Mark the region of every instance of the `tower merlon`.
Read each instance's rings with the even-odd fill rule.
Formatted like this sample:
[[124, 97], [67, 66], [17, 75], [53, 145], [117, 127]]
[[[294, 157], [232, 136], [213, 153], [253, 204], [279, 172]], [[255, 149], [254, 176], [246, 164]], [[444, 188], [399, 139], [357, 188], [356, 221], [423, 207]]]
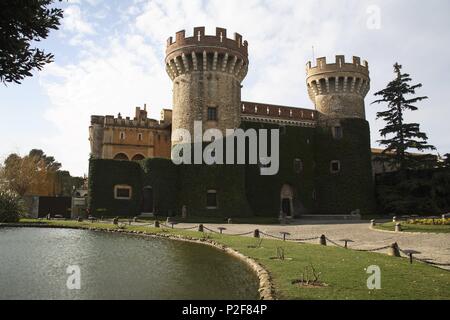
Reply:
[[366, 60], [361, 63], [361, 59], [355, 55], [351, 62], [346, 63], [344, 55], [337, 55], [334, 63], [328, 63], [325, 57], [318, 58], [315, 67], [309, 61], [306, 66], [307, 80], [307, 87], [309, 96], [319, 113], [321, 118], [365, 118], [365, 112], [364, 99], [370, 89], [370, 84], [369, 67]]
[[175, 43], [172, 36], [167, 39], [166, 54], [168, 56], [174, 52], [188, 46], [199, 47], [214, 47], [219, 49], [221, 48], [235, 51], [241, 55], [243, 59], [248, 57], [248, 42], [243, 40], [242, 36], [236, 32], [234, 35], [234, 39], [227, 38], [227, 30], [224, 28], [216, 27], [216, 35], [205, 35], [205, 27], [194, 27], [193, 34], [191, 37], [186, 37], [186, 32], [183, 30], [176, 32]]
[[353, 55], [353, 59], [351, 63], [346, 63], [344, 55], [336, 55], [335, 63], [327, 63], [326, 57], [321, 57], [316, 59], [316, 64], [317, 65], [313, 66], [310, 60], [306, 65], [306, 71], [308, 77], [318, 74], [338, 72], [356, 72], [361, 73], [364, 75], [369, 76], [369, 66], [367, 61], [364, 60], [361, 64], [361, 58]]
[[235, 76], [236, 80], [240, 82], [244, 79], [248, 71], [248, 42], [244, 41], [241, 35], [237, 33], [234, 34], [234, 39], [227, 38], [227, 29], [218, 27], [215, 35], [205, 35], [205, 27], [195, 27], [193, 31], [193, 36], [187, 38], [185, 30], [177, 31], [174, 42], [172, 36], [167, 40], [166, 57], [166, 70], [170, 78], [173, 80], [181, 75], [193, 72], [200, 72], [207, 71], [227, 73]]

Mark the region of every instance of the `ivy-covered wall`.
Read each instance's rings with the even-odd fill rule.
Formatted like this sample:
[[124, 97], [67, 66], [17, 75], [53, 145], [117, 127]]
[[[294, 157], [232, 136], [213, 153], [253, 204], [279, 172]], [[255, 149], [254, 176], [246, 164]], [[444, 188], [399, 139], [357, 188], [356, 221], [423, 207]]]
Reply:
[[[241, 165], [214, 165], [210, 166], [202, 165], [181, 165], [178, 167], [179, 173], [179, 195], [178, 202], [181, 206], [186, 204], [189, 215], [198, 216], [206, 216], [239, 217], [252, 215], [245, 194], [245, 166]], [[206, 198], [208, 190], [217, 190], [217, 209], [206, 209], [207, 203]]]
[[[355, 119], [340, 120], [343, 131], [342, 139], [334, 140], [330, 127], [320, 126], [316, 128], [285, 126], [248, 122], [242, 122], [242, 129], [280, 129], [280, 154], [279, 173], [274, 176], [261, 176], [259, 165], [174, 165], [170, 159], [147, 159], [140, 162], [133, 162], [109, 160], [90, 160], [89, 185], [90, 197], [89, 204], [92, 214], [116, 216], [132, 216], [141, 214], [143, 192], [143, 187], [151, 187], [153, 191], [154, 210], [157, 215], [181, 214], [181, 206], [186, 205], [190, 216], [216, 216], [229, 217], [254, 215], [277, 217], [281, 208], [281, 188], [287, 184], [293, 191], [294, 215], [309, 214], [347, 214], [356, 209], [360, 209], [362, 214], [372, 213], [375, 207], [374, 196], [374, 184], [372, 179], [369, 126], [365, 120]], [[114, 185], [130, 185], [133, 189], [132, 200], [114, 200]], [[208, 190], [217, 190], [218, 209], [207, 209], [206, 200]], [[339, 160], [341, 164], [341, 172], [334, 174], [330, 173], [330, 164], [331, 160]], [[301, 171], [294, 170], [294, 159], [301, 159]]]
[[143, 187], [151, 187], [153, 191], [153, 195], [154, 213], [158, 215], [168, 216], [179, 212], [179, 207], [177, 203], [178, 189], [178, 170], [171, 160], [159, 158], [153, 158], [151, 159], [146, 159], [141, 161]]
[[[280, 129], [280, 136], [279, 173], [274, 176], [264, 176], [260, 175], [260, 168], [256, 165], [247, 167], [245, 184], [248, 201], [255, 215], [277, 217], [281, 209], [281, 188], [286, 184], [290, 186], [294, 193], [294, 214], [297, 215], [308, 213], [312, 213], [314, 209], [314, 203], [312, 197], [314, 186], [314, 151], [313, 146], [315, 141], [313, 128], [286, 126], [282, 126], [274, 124], [263, 124], [251, 122], [243, 122], [241, 126], [245, 129], [253, 128], [256, 129]], [[301, 159], [303, 169], [299, 172], [294, 171], [294, 159]]]
[[[91, 214], [98, 217], [103, 216], [134, 216], [140, 213], [142, 182], [141, 166], [137, 162], [121, 161], [102, 159], [91, 159], [89, 165], [89, 197], [88, 206]], [[114, 185], [127, 185], [132, 187], [132, 196], [130, 200], [123, 200], [115, 199], [114, 194]]]
[[[375, 201], [374, 184], [372, 174], [369, 125], [367, 121], [360, 119], [343, 119], [339, 121], [342, 128], [343, 135], [341, 139], [333, 139], [331, 126], [319, 126], [316, 128], [315, 141], [315, 153], [316, 169], [315, 173], [316, 195], [316, 212], [323, 214], [348, 214], [357, 209], [361, 210], [361, 215], [373, 213], [375, 210]], [[341, 164], [340, 172], [336, 173], [331, 173], [330, 168], [330, 164], [332, 160], [339, 160]]]

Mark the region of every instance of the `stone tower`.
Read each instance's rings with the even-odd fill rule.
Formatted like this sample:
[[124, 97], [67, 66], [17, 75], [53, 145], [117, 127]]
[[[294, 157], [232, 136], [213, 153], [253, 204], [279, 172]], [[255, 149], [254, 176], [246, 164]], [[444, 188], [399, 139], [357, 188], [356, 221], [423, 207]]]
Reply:
[[353, 57], [353, 63], [346, 63], [344, 56], [336, 56], [336, 62], [327, 64], [325, 57], [317, 59], [317, 66], [313, 67], [309, 61], [307, 65], [307, 85], [309, 97], [315, 105], [316, 109], [319, 113], [319, 120], [350, 118], [356, 118], [365, 119], [365, 108], [364, 99], [370, 88], [370, 82], [368, 64], [365, 60], [362, 65], [360, 57]]
[[[234, 39], [227, 38], [227, 30], [222, 28], [216, 28], [216, 35], [205, 35], [205, 27], [195, 27], [192, 37], [185, 37], [185, 30], [176, 33], [175, 43], [171, 37], [167, 40], [166, 57], [165, 61], [167, 73], [173, 82], [173, 109], [172, 130], [179, 129], [187, 129], [193, 136], [194, 121], [202, 121], [203, 130], [211, 128], [220, 129], [225, 135], [225, 130], [240, 127], [241, 83], [248, 72], [248, 46], [247, 41], [243, 41], [240, 34], [234, 33]], [[172, 137], [172, 146], [180, 142]]]
[[374, 195], [371, 163], [370, 134], [369, 124], [365, 118], [365, 105], [364, 100], [370, 88], [370, 82], [368, 64], [365, 60], [361, 65], [360, 57], [353, 57], [352, 63], [346, 63], [344, 56], [336, 56], [336, 62], [327, 64], [325, 57], [317, 59], [317, 65], [313, 67], [309, 61], [307, 65], [307, 87], [309, 95], [314, 104], [318, 114], [315, 138], [315, 162], [316, 211], [325, 214], [339, 213], [347, 214], [360, 212], [366, 214], [374, 211]]

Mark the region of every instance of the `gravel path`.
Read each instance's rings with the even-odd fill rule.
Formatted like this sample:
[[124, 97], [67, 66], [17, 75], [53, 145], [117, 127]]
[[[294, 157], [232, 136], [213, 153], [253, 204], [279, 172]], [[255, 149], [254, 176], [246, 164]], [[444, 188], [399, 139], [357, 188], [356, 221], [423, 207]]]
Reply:
[[[342, 239], [351, 239], [355, 243], [349, 243], [349, 248], [362, 249], [370, 249], [382, 247], [397, 242], [400, 248], [404, 250], [411, 249], [421, 252], [417, 257], [423, 259], [429, 259], [433, 262], [447, 264], [449, 265], [446, 269], [450, 269], [450, 240], [450, 234], [410, 233], [398, 233], [378, 231], [369, 228], [369, 222], [326, 222], [322, 221], [315, 223], [309, 220], [307, 223], [284, 225], [265, 225], [243, 224], [204, 224], [207, 228], [217, 231], [219, 227], [226, 227], [224, 234], [239, 234], [258, 229], [263, 232], [279, 237], [282, 237], [279, 232], [289, 232], [292, 238], [303, 238], [318, 237], [323, 234], [328, 238], [337, 242]], [[195, 226], [199, 224], [181, 223], [175, 226], [175, 228], [186, 228]], [[318, 240], [314, 240], [310, 243], [318, 243]], [[380, 251], [386, 253], [387, 249]]]

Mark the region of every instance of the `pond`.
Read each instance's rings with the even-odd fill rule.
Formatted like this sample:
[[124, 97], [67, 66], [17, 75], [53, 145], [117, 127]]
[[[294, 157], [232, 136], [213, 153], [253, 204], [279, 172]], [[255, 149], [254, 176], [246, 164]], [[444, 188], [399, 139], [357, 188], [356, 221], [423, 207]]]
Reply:
[[[0, 299], [182, 299], [228, 299], [237, 300], [258, 298], [258, 279], [245, 263], [209, 246], [172, 240], [138, 237], [83, 230], [28, 228], [0, 228]], [[80, 289], [73, 289], [76, 285], [80, 283]], [[71, 265], [76, 267], [68, 270]]]

